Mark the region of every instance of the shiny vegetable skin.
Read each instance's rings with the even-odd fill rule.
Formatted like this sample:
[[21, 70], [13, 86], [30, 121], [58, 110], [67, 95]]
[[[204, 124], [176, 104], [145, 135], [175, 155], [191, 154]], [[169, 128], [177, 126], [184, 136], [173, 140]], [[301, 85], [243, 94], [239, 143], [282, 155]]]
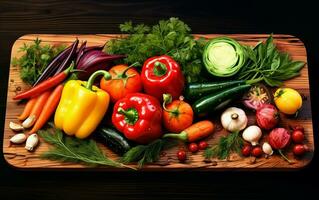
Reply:
[[17, 95], [12, 99], [16, 100], [25, 99], [31, 98], [40, 94], [58, 85], [64, 81], [67, 77], [72, 69], [73, 69], [73, 65], [71, 65], [71, 66], [62, 72], [42, 82], [29, 90], [28, 90]]
[[165, 55], [160, 56], [152, 57], [145, 61], [142, 69], [141, 76], [142, 81], [145, 93], [155, 97], [162, 103], [162, 94], [168, 93], [172, 95], [173, 100], [178, 99], [182, 92], [184, 88], [185, 83], [185, 79], [178, 63], [169, 56]]
[[61, 96], [63, 88], [63, 85], [61, 84], [54, 89], [48, 98], [45, 104], [42, 109], [41, 113], [38, 118], [32, 129], [29, 133], [29, 134], [34, 133], [41, 129], [54, 113], [59, 103]]
[[203, 121], [198, 122], [185, 129], [185, 130], [179, 133], [172, 133], [166, 134], [162, 137], [165, 138], [173, 138], [182, 140], [186, 142], [193, 142], [198, 141], [210, 135], [214, 132], [215, 126], [212, 122], [207, 120], [203, 120]]
[[122, 155], [131, 149], [132, 147], [129, 140], [124, 137], [125, 136], [116, 130], [116, 129], [108, 127], [99, 127], [96, 132], [97, 133], [99, 138], [103, 141], [104, 144], [117, 154]]
[[252, 86], [245, 84], [247, 85], [242, 85], [235, 87], [229, 88], [223, 91], [216, 93], [203, 97], [195, 102], [192, 106], [194, 113], [198, 115], [207, 114], [208, 111], [212, 112], [222, 108], [228, 104], [229, 103], [234, 99], [240, 96], [250, 88]]
[[227, 88], [234, 87], [241, 85], [245, 85], [247, 83], [243, 80], [237, 80], [235, 81], [231, 81], [215, 82], [199, 83], [195, 83], [187, 84], [184, 90], [184, 96], [186, 99], [193, 100], [199, 99], [199, 98], [204, 96]]
[[35, 98], [30, 99], [25, 106], [24, 110], [23, 111], [19, 117], [18, 115], [18, 119], [20, 120], [24, 120], [28, 117], [31, 112], [32, 109], [36, 102], [37, 98], [38, 97], [33, 97]]
[[141, 92], [142, 90], [142, 83], [141, 78], [139, 74], [136, 70], [132, 68], [132, 66], [128, 67], [127, 65], [116, 65], [109, 70], [110, 75], [111, 73], [112, 78], [111, 80], [107, 80], [103, 78], [101, 79], [100, 83], [100, 87], [104, 90], [110, 94], [111, 100], [114, 103], [118, 100], [125, 97], [128, 94], [132, 93]]

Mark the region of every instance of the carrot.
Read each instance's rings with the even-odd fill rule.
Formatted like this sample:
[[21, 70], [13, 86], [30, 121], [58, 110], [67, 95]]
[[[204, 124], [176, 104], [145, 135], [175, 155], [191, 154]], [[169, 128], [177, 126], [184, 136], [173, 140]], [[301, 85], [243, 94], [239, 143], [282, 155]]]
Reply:
[[36, 102], [37, 98], [38, 97], [33, 97], [35, 98], [30, 99], [25, 106], [24, 110], [23, 111], [19, 117], [18, 115], [18, 119], [21, 120], [25, 120], [29, 115], [30, 114], [33, 107]]
[[41, 129], [49, 119], [54, 112], [60, 100], [62, 92], [64, 86], [61, 84], [55, 88], [47, 100], [42, 110], [40, 115], [36, 121], [32, 129], [29, 133], [29, 134], [34, 133]]
[[31, 111], [29, 116], [22, 124], [23, 127], [25, 128], [29, 128], [33, 125], [40, 115], [44, 105], [46, 105], [45, 104], [51, 93], [51, 91], [47, 91], [43, 93], [37, 98], [37, 99]]
[[174, 133], [166, 134], [162, 137], [165, 138], [174, 138], [182, 140], [186, 142], [194, 142], [204, 138], [212, 134], [213, 133], [215, 128], [213, 123], [211, 121], [205, 120], [196, 123], [187, 128], [183, 131], [179, 133]]

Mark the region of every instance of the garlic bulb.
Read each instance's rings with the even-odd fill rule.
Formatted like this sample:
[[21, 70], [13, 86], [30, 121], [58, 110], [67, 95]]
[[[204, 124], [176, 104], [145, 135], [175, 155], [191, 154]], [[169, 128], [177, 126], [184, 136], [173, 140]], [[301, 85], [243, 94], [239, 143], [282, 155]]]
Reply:
[[262, 135], [262, 131], [261, 130], [258, 126], [253, 125], [248, 127], [243, 131], [243, 132], [242, 136], [244, 140], [251, 143], [253, 145], [251, 146], [255, 146], [259, 143], [258, 142]]
[[247, 125], [248, 120], [246, 115], [244, 111], [242, 109], [234, 107], [230, 107], [223, 112], [221, 116], [221, 122], [223, 127], [227, 130], [231, 132], [239, 131], [244, 129]]
[[32, 151], [33, 150], [35, 146], [37, 146], [39, 139], [37, 135], [38, 134], [34, 134], [30, 135], [27, 139], [26, 143], [25, 148], [26, 149], [29, 151]]
[[273, 151], [271, 145], [269, 143], [265, 142], [262, 146], [262, 149], [264, 153], [268, 155], [272, 155], [273, 153]]
[[24, 142], [25, 142], [25, 141], [27, 138], [25, 134], [24, 133], [20, 133], [18, 134], [17, 134], [10, 138], [10, 142], [14, 143], [15, 144], [20, 144]]

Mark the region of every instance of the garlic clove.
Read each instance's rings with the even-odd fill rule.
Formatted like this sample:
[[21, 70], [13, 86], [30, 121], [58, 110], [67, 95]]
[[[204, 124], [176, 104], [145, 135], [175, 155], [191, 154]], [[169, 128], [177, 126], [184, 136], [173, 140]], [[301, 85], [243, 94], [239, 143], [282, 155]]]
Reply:
[[39, 139], [37, 135], [38, 134], [31, 134], [27, 139], [26, 143], [25, 148], [26, 149], [29, 151], [33, 151], [34, 149], [37, 145], [39, 141]]
[[14, 143], [15, 144], [20, 144], [26, 141], [27, 138], [25, 134], [23, 133], [19, 133], [10, 138], [10, 142]]
[[22, 125], [12, 122], [9, 123], [9, 128], [13, 130], [14, 131], [23, 131], [24, 129], [24, 127]]
[[36, 119], [35, 115], [31, 115], [33, 116], [30, 116], [25, 120], [24, 121], [22, 124], [23, 127], [25, 128], [29, 128], [35, 123]]
[[270, 144], [266, 142], [262, 145], [262, 149], [264, 153], [268, 155], [272, 155], [273, 154], [273, 150]]

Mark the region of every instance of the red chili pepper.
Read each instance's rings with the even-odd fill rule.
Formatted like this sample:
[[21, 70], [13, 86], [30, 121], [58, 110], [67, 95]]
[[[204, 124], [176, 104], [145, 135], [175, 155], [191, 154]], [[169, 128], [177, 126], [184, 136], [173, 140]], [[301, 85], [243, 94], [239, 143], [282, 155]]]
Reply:
[[141, 76], [145, 92], [155, 97], [162, 102], [162, 97], [164, 93], [168, 93], [172, 95], [173, 99], [177, 99], [182, 93], [184, 86], [185, 79], [178, 63], [170, 57], [166, 55], [161, 55], [163, 56], [153, 57], [146, 60], [143, 66]]
[[161, 122], [162, 116], [162, 111], [161, 106], [157, 99], [151, 96], [145, 94], [137, 93], [132, 93], [121, 99], [117, 101], [114, 107], [112, 118], [112, 122], [117, 129], [125, 135], [125, 137], [135, 142], [145, 144], [150, 142], [162, 136]]
[[51, 89], [51, 88], [56, 86], [63, 82], [67, 77], [70, 72], [73, 68], [73, 64], [70, 64], [72, 65], [62, 72], [44, 81], [32, 88], [24, 92], [17, 94], [13, 99], [15, 100], [26, 99], [39, 95], [45, 91]]

